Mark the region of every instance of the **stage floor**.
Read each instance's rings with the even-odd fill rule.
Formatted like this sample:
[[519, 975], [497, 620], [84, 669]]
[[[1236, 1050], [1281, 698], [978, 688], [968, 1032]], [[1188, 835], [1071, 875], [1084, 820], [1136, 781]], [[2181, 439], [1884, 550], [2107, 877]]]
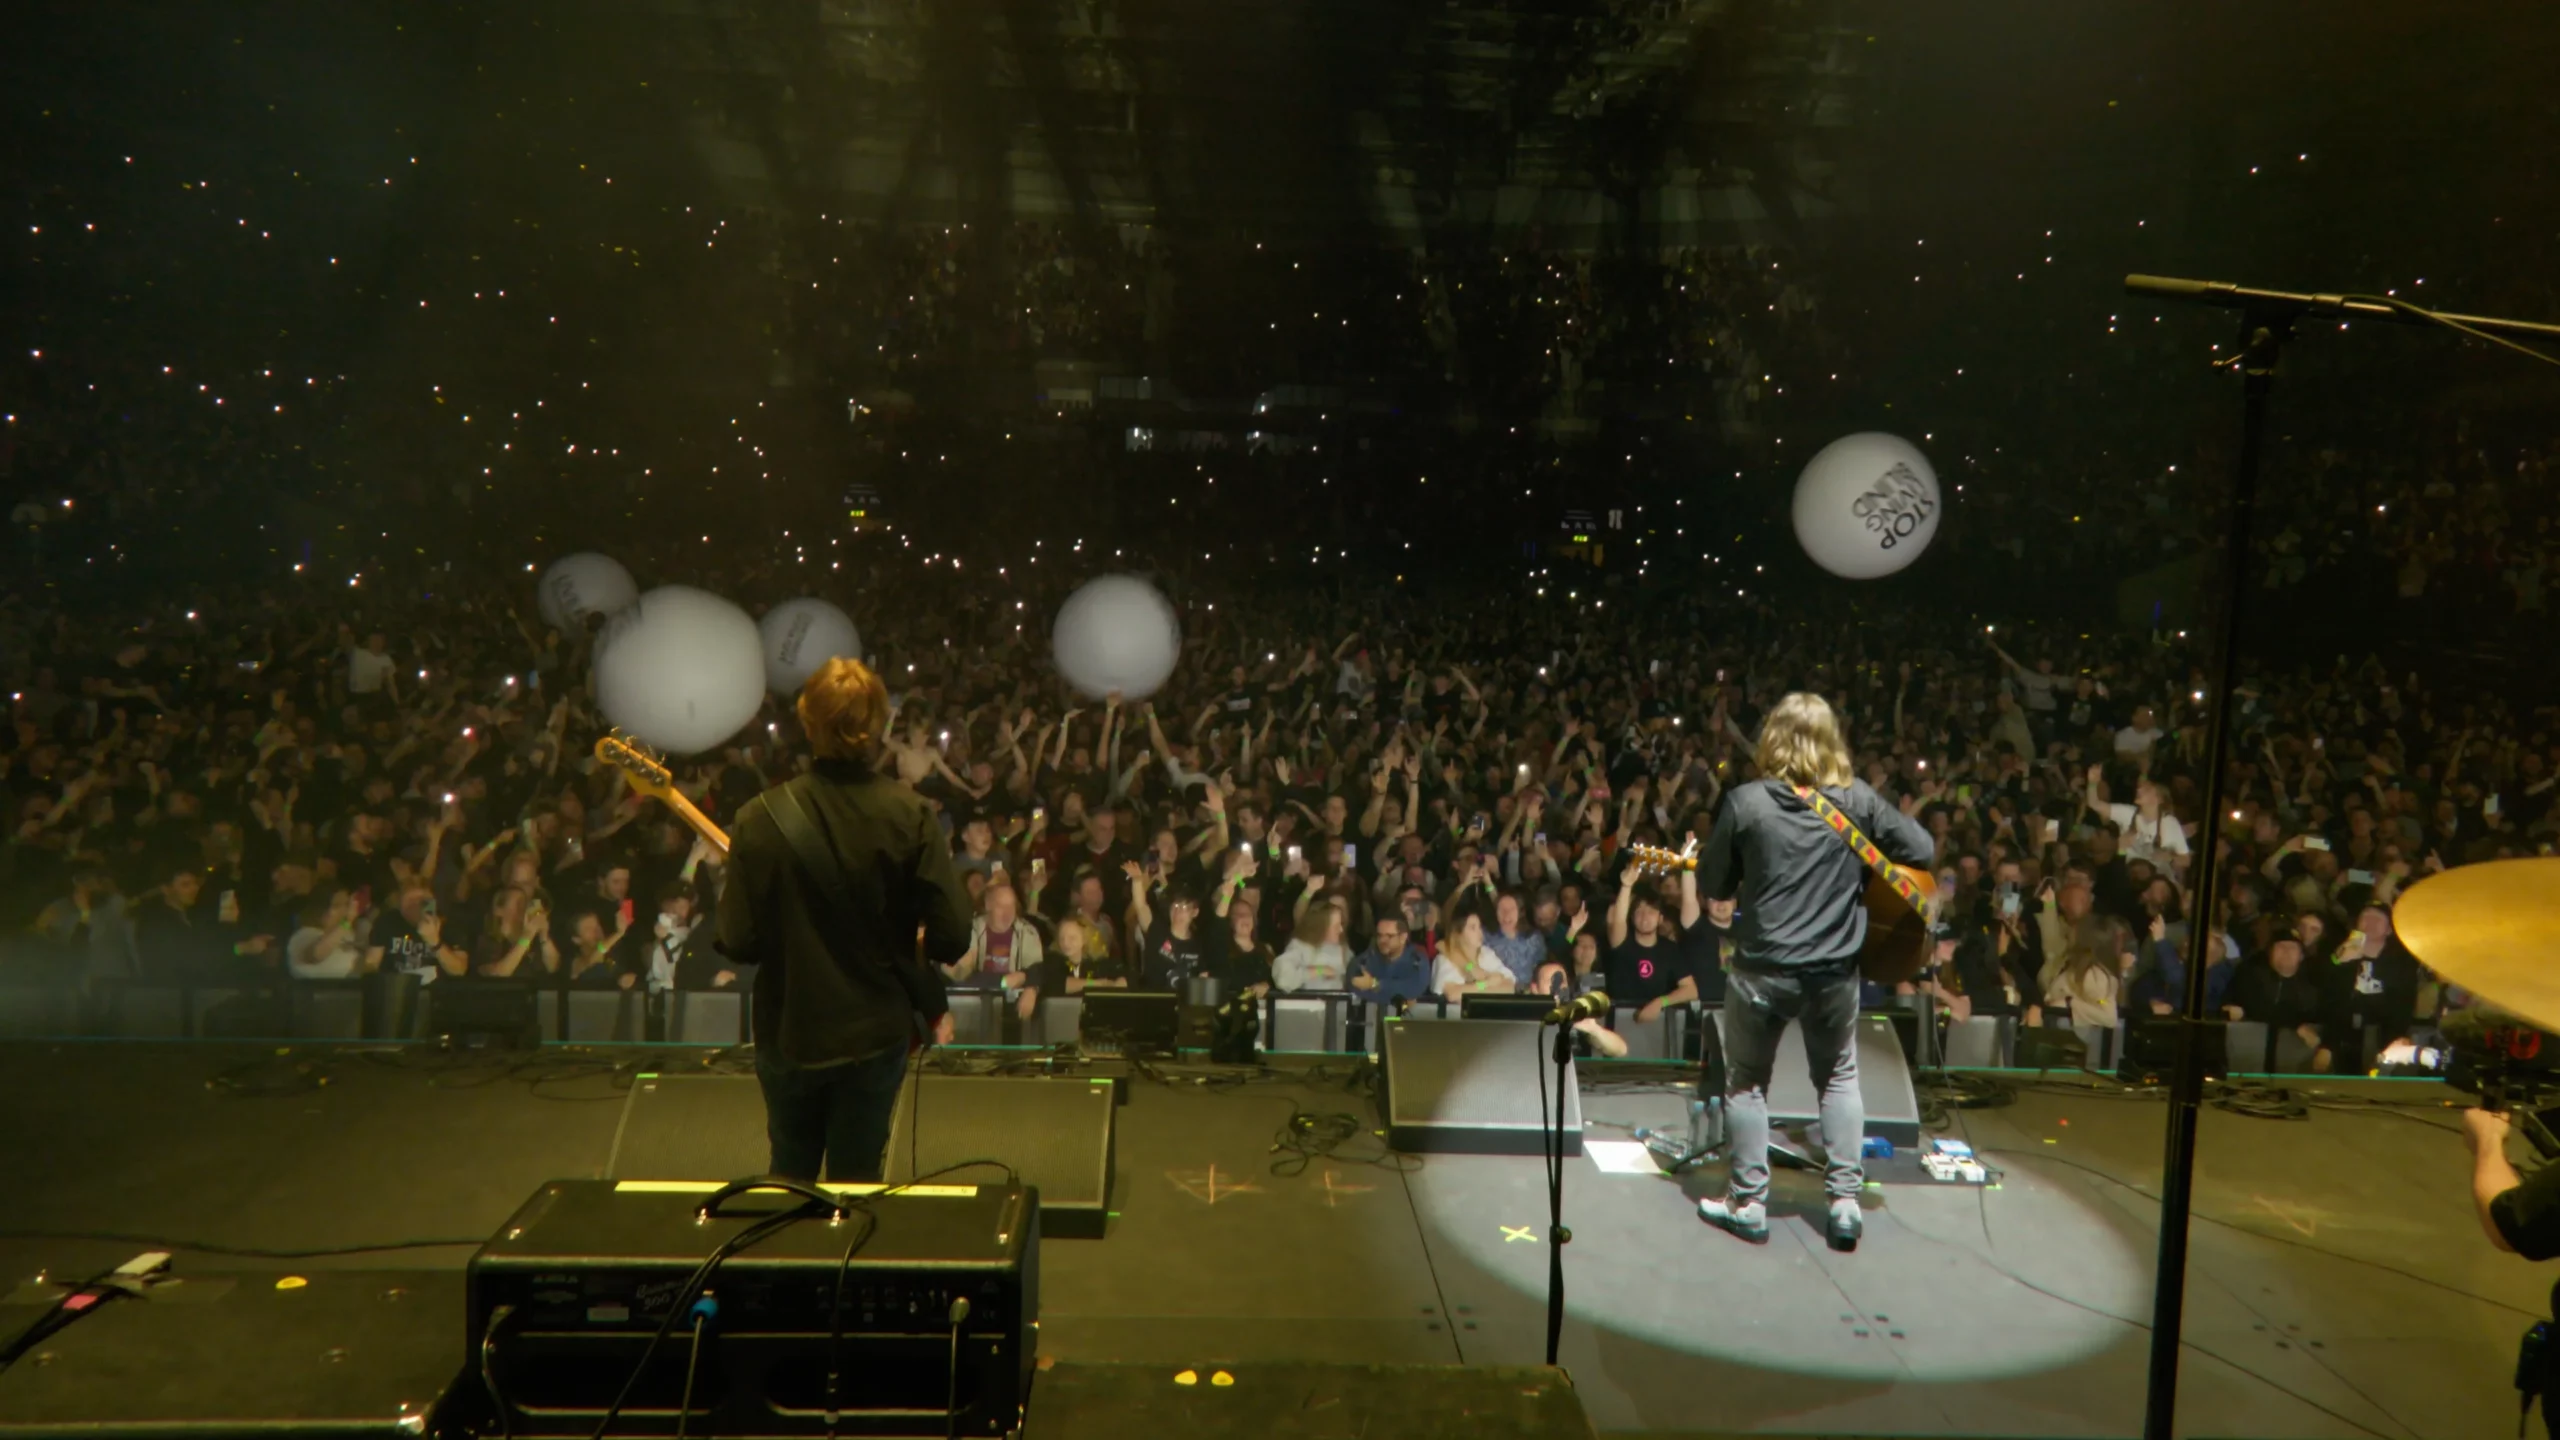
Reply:
[[[1871, 1189], [1865, 1245], [1843, 1257], [1821, 1242], [1818, 1176], [1780, 1172], [1773, 1242], [1752, 1248], [1701, 1225], [1691, 1208], [1723, 1175], [1608, 1174], [1589, 1155], [1567, 1162], [1570, 1309], [1562, 1357], [1597, 1428], [1664, 1436], [1717, 1434], [2126, 1436], [2139, 1430], [2163, 1106], [2068, 1084], [1956, 1115], [1956, 1129], [2007, 1171], [1997, 1189], [1898, 1183]], [[449, 1238], [451, 1245], [291, 1262], [291, 1266], [452, 1268], [543, 1179], [606, 1174], [625, 1126], [630, 1072], [644, 1067], [716, 1092], [746, 1128], [738, 1154], [757, 1155], [753, 1080], [702, 1074], [702, 1051], [549, 1051], [515, 1071], [345, 1050], [130, 1043], [0, 1045], [8, 1117], [0, 1122], [0, 1257], [15, 1276], [101, 1269], [132, 1254], [133, 1243], [25, 1238], [29, 1232], [105, 1232], [278, 1251]], [[1533, 1365], [1543, 1354], [1544, 1178], [1536, 1158], [1426, 1156], [1415, 1170], [1320, 1162], [1293, 1178], [1272, 1173], [1271, 1138], [1294, 1108], [1360, 1115], [1364, 1155], [1377, 1153], [1371, 1101], [1301, 1077], [1221, 1088], [1129, 1082], [1109, 1237], [1044, 1246], [1042, 1352], [1056, 1359], [1235, 1368], [1292, 1361]], [[2512, 1433], [2514, 1342], [2545, 1305], [2549, 1274], [2489, 1248], [2469, 1215], [2465, 1151], [2444, 1112], [2351, 1107], [2284, 1122], [2208, 1110], [2202, 1132], [2180, 1432], [2198, 1437], [2477, 1436]], [[1592, 1076], [1584, 1094], [1593, 1139], [1625, 1138], [1604, 1125], [1679, 1125], [1680, 1095], [1608, 1086]], [[2405, 1082], [2337, 1082], [2329, 1097], [2430, 1101], [2443, 1092]], [[287, 1261], [180, 1251], [184, 1270], [277, 1270]]]

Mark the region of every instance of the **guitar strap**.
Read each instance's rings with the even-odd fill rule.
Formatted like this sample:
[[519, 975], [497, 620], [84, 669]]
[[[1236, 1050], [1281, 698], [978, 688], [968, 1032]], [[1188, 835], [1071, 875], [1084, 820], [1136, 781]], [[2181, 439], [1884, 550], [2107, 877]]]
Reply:
[[1916, 883], [1899, 867], [1889, 861], [1844, 812], [1814, 788], [1799, 784], [1792, 787], [1797, 796], [1802, 800], [1839, 835], [1861, 862], [1883, 878], [1916, 912], [1926, 913], [1925, 899]]
[[[792, 850], [802, 873], [822, 903], [828, 929], [847, 938], [858, 932], [857, 910], [836, 855], [820, 831], [819, 823], [797, 779], [757, 797]], [[893, 956], [886, 967], [908, 996], [922, 1024], [931, 1022], [948, 1010], [947, 992], [938, 975], [928, 975], [921, 964], [900, 964]]]

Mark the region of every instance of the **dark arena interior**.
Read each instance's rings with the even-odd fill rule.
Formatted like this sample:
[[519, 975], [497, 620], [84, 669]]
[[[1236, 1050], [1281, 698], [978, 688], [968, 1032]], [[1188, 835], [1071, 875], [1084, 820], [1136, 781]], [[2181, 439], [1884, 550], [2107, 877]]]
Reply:
[[2560, 541], [2560, 10], [2548, 5], [1789, 0], [668, 0], [654, 5], [86, 1], [14, 12], [0, 29], [0, 505], [10, 518], [0, 573], [0, 1440], [1364, 1437], [2483, 1437], [2546, 1428], [2560, 1171], [2560, 683], [2549, 598]]

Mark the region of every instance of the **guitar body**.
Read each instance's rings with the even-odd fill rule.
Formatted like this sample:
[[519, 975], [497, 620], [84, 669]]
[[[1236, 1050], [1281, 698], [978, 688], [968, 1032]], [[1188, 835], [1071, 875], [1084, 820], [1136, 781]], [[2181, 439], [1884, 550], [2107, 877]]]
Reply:
[[[1923, 909], [1915, 909], [1884, 875], [1870, 872], [1862, 900], [1869, 920], [1866, 941], [1860, 955], [1860, 970], [1867, 980], [1888, 988], [1912, 981], [1926, 965], [1931, 953], [1930, 921]], [[1923, 871], [1901, 870], [1902, 874], [1920, 888], [1924, 904], [1935, 897], [1935, 876]]]
[[[1890, 874], [1870, 869], [1861, 899], [1868, 918], [1867, 936], [1858, 961], [1864, 978], [1888, 989], [1914, 980], [1928, 965], [1933, 946], [1930, 930], [1939, 890], [1935, 875], [1925, 870], [1891, 865]], [[1628, 857], [1638, 866], [1652, 873], [1675, 873], [1696, 868], [1695, 856], [1688, 851], [1675, 852], [1657, 847], [1631, 845]], [[1899, 884], [1908, 884], [1917, 900], [1906, 898]]]

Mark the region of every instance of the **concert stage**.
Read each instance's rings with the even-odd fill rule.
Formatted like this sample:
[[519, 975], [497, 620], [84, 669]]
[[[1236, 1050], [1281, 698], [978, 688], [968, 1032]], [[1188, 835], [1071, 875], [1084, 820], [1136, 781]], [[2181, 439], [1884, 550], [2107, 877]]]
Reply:
[[[1592, 1426], [1612, 1433], [2107, 1436], [2138, 1429], [2162, 1118], [2158, 1100], [2038, 1088], [2006, 1108], [1957, 1111], [1958, 1129], [2007, 1173], [1993, 1190], [1917, 1181], [1875, 1187], [1862, 1249], [1833, 1255], [1818, 1234], [1818, 1177], [1781, 1171], [1772, 1243], [1752, 1248], [1700, 1224], [1690, 1205], [1722, 1180], [1714, 1165], [1683, 1180], [1603, 1170], [1606, 1148], [1567, 1162], [1570, 1310], [1562, 1358]], [[22, 1239], [23, 1231], [106, 1232], [278, 1250], [451, 1238], [448, 1246], [289, 1262], [179, 1250], [181, 1276], [417, 1268], [450, 1271], [543, 1180], [572, 1176], [719, 1179], [762, 1158], [753, 1079], [714, 1072], [698, 1049], [551, 1049], [508, 1067], [398, 1052], [125, 1042], [2, 1046], [1, 1253], [12, 1279], [102, 1271], [143, 1248], [131, 1242]], [[1409, 1170], [1316, 1161], [1295, 1177], [1273, 1174], [1272, 1139], [1294, 1110], [1360, 1115], [1359, 1155], [1377, 1155], [1373, 1102], [1344, 1088], [1352, 1062], [1283, 1060], [1283, 1078], [1202, 1086], [1203, 1066], [1127, 1079], [1105, 1238], [1048, 1240], [1042, 1249], [1040, 1352], [1067, 1367], [1034, 1384], [1032, 1411], [1103, 1374], [1083, 1361], [1232, 1373], [1235, 1400], [1268, 1395], [1296, 1436], [1357, 1433], [1308, 1409], [1306, 1364], [1526, 1366], [1543, 1355], [1546, 1215], [1537, 1158], [1430, 1154]], [[2364, 1108], [2283, 1121], [2209, 1111], [2203, 1125], [2181, 1430], [2196, 1437], [2479, 1436], [2512, 1432], [2514, 1340], [2544, 1308], [2550, 1275], [2489, 1248], [2470, 1217], [2464, 1150], [2445, 1113]], [[1583, 1077], [1590, 1140], [1625, 1139], [1610, 1124], [1680, 1126], [1683, 1097], [1599, 1066]], [[2443, 1092], [2410, 1083], [2339, 1082], [2329, 1096], [2427, 1101]], [[690, 1148], [715, 1172], [650, 1177]], [[22, 1290], [0, 1313], [9, 1333], [34, 1317]], [[3, 1429], [24, 1369], [0, 1376]], [[238, 1317], [218, 1302], [195, 1311], [209, 1327]], [[1381, 1419], [1372, 1434], [1426, 1432]]]

